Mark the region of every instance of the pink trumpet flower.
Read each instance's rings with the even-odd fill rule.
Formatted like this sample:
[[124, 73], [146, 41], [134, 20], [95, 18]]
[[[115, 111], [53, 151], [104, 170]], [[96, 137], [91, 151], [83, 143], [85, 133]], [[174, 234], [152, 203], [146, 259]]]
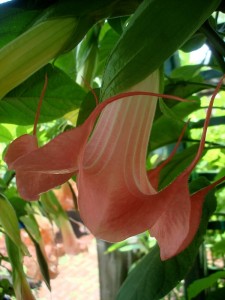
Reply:
[[[202, 206], [206, 194], [216, 183], [190, 196], [188, 188], [188, 178], [199, 160], [203, 151], [207, 129], [214, 99], [222, 83], [221, 80], [211, 99], [198, 152], [190, 165], [169, 185], [162, 190], [158, 190], [159, 171], [171, 160], [175, 152], [159, 167], [147, 173], [145, 167], [148, 142], [154, 117], [158, 97], [162, 97], [182, 101], [188, 101], [178, 97], [159, 94], [159, 74], [157, 70], [147, 78], [125, 93], [110, 98], [99, 104], [82, 126], [63, 133], [41, 148], [37, 147], [34, 136], [25, 135], [12, 142], [5, 157], [7, 163], [10, 169], [15, 169], [18, 189], [22, 197], [29, 200], [37, 199], [40, 193], [44, 192], [66, 181], [74, 174], [78, 174], [78, 203], [81, 216], [85, 224], [96, 237], [113, 242], [117, 242], [150, 229], [151, 236], [155, 236], [159, 243], [161, 259], [165, 260], [178, 254], [190, 244], [198, 228], [200, 222]], [[101, 112], [100, 117], [94, 129], [96, 119]], [[178, 142], [177, 147], [182, 137], [183, 132]]]

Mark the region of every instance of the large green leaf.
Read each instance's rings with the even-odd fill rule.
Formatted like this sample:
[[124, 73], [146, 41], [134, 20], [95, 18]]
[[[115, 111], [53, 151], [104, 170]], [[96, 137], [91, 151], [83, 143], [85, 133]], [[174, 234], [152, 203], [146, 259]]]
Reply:
[[58, 57], [54, 62], [54, 66], [58, 67], [60, 69], [64, 72], [65, 72], [74, 82], [76, 78], [76, 66], [75, 53], [74, 48], [73, 50], [66, 53]]
[[20, 219], [25, 227], [27, 232], [29, 233], [29, 236], [33, 239], [31, 240], [38, 242], [36, 243], [40, 243], [41, 238], [41, 234], [39, 228], [39, 226], [34, 216], [35, 215], [28, 214], [20, 217]]
[[225, 271], [219, 271], [215, 273], [210, 275], [207, 277], [199, 279], [193, 282], [188, 288], [188, 298], [189, 300], [195, 298], [198, 294], [206, 289], [211, 287], [221, 278], [225, 278]]
[[43, 245], [41, 234], [39, 229], [38, 224], [34, 216], [30, 214], [21, 217], [21, 221], [25, 224], [25, 228], [35, 247], [37, 257], [39, 266], [44, 280], [49, 290], [51, 290], [50, 283], [50, 278], [49, 274], [48, 265], [46, 261], [46, 259], [40, 245], [42, 244]]
[[198, 81], [193, 78], [193, 81], [177, 80], [172, 80], [174, 79], [167, 80], [165, 87], [164, 93], [166, 94], [175, 95], [180, 96], [178, 97], [186, 98], [195, 93], [210, 87], [212, 87], [208, 85], [201, 82], [203, 81]]
[[[211, 88], [215, 90], [216, 86], [205, 82], [212, 82], [212, 79], [223, 75], [212, 69], [208, 70], [204, 70], [206, 66], [202, 65], [188, 65], [177, 68], [171, 72], [170, 76], [165, 80], [164, 93], [178, 96], [183, 98], [187, 98], [197, 92], [202, 90]], [[172, 106], [177, 104], [174, 100], [173, 102], [170, 102]], [[221, 86], [221, 91], [223, 88]]]
[[25, 10], [14, 8], [2, 8], [1, 6], [0, 13], [0, 37], [1, 35], [0, 43], [0, 47], [1, 47], [9, 42], [14, 39], [32, 25], [33, 22], [40, 12], [32, 10], [27, 11]]
[[185, 0], [187, 1], [173, 0], [168, 1], [160, 0], [146, 0], [140, 6], [134, 14], [119, 41], [114, 48], [108, 60], [104, 76], [102, 94], [103, 99], [117, 93], [125, 90], [136, 83], [142, 80], [148, 75], [161, 66], [165, 60], [175, 52], [201, 25], [211, 14], [216, 8], [221, 0]]
[[[118, 40], [120, 35], [111, 28], [109, 28], [106, 32], [103, 37], [99, 42], [99, 52], [95, 75], [99, 77], [103, 77], [102, 76], [107, 59], [110, 53], [110, 52]], [[108, 24], [106, 22], [106, 26], [105, 24], [104, 27], [107, 27]]]
[[15, 210], [14, 211], [13, 207], [9, 201], [4, 195], [0, 195], [0, 223], [4, 230], [4, 231], [23, 254], [28, 254], [28, 252], [27, 248], [23, 243], [20, 236], [19, 229], [19, 225]]
[[48, 77], [48, 84], [41, 110], [40, 118], [40, 122], [47, 122], [61, 117], [68, 112], [78, 108], [86, 94], [81, 87], [77, 84], [63, 72], [59, 69], [50, 65], [49, 65], [32, 76], [22, 84], [6, 95], [6, 96], [0, 103], [0, 122], [5, 123], [10, 123], [22, 125], [26, 125], [33, 124], [38, 103], [44, 83], [45, 73]]
[[166, 186], [174, 180], [178, 175], [182, 173], [182, 172], [193, 160], [198, 150], [199, 144], [198, 146], [197, 144], [187, 148], [181, 152], [176, 154], [172, 160], [166, 165], [160, 173], [160, 181], [159, 188], [160, 190]]
[[179, 119], [181, 120], [200, 107], [200, 103], [198, 102], [183, 102], [178, 104], [171, 108], [171, 111], [178, 117], [175, 119], [173, 119], [165, 115], [160, 116], [154, 121], [150, 137], [149, 148], [152, 150], [156, 149], [163, 146], [176, 142], [181, 133], [182, 129], [184, 125]]
[[11, 133], [6, 127], [1, 124], [0, 125], [0, 143], [9, 143], [13, 138], [12, 134]]
[[50, 280], [50, 276], [47, 262], [45, 257], [43, 253], [39, 244], [33, 239], [33, 241], [35, 248], [36, 253], [39, 266], [44, 280], [49, 290], [51, 290]]
[[[82, 82], [82, 78], [91, 85], [93, 84], [94, 74], [95, 71], [98, 54], [98, 41], [101, 28], [100, 24], [96, 24], [87, 34], [86, 36], [77, 47], [76, 58], [76, 64], [78, 76], [78, 80]], [[83, 84], [84, 86], [85, 88], [85, 84]]]
[[[216, 207], [216, 200], [212, 191], [206, 197], [203, 209], [203, 213], [201, 223], [198, 231], [193, 241], [189, 247], [180, 254], [173, 258], [162, 262], [160, 258], [159, 247], [156, 245], [149, 254], [144, 257], [130, 273], [121, 288], [118, 295], [117, 300], [157, 300], [162, 298], [184, 278], [192, 266], [194, 262], [200, 246], [203, 240], [203, 236], [207, 228], [208, 221]], [[192, 183], [191, 188], [192, 192], [197, 191], [205, 186], [209, 183], [205, 178], [200, 178]]]
[[[87, 119], [91, 112], [95, 109], [96, 105], [96, 100], [94, 97], [93, 93], [90, 91], [86, 96], [83, 101], [80, 108], [78, 116], [76, 126], [81, 125]], [[97, 97], [99, 97], [99, 89], [95, 89], [94, 91]]]
[[16, 299], [21, 300], [29, 299], [31, 300], [35, 300], [35, 299], [32, 293], [29, 285], [27, 281], [26, 276], [23, 269], [23, 258], [19, 249], [16, 244], [14, 244], [10, 238], [9, 238], [6, 233], [5, 238], [5, 242], [8, 255], [12, 270], [12, 278], [13, 286], [16, 297]]
[[27, 201], [26, 201], [19, 197], [15, 196], [9, 198], [9, 201], [13, 207], [16, 213], [18, 219], [22, 216], [26, 215], [27, 213], [26, 209]]
[[200, 77], [200, 72], [204, 67], [205, 66], [200, 64], [198, 65], [192, 65], [182, 66], [173, 70], [170, 75], [171, 80], [172, 79], [181, 80], [189, 81], [187, 80], [196, 80], [196, 78], [199, 82], [199, 80], [203, 81], [203, 79], [201, 75]]
[[[46, 9], [38, 16], [37, 21], [34, 17], [34, 24], [18, 36], [5, 45], [0, 50], [0, 98], [3, 98], [6, 94], [25, 80], [35, 72], [45, 65], [51, 60], [68, 51], [72, 50], [80, 42], [91, 27], [100, 20], [113, 15], [130, 13], [130, 4], [124, 3], [124, 0], [117, 1], [101, 0], [94, 1], [88, 0], [82, 1], [59, 1]], [[139, 0], [131, 0], [132, 13], [139, 4]], [[118, 6], [119, 2], [121, 2], [121, 6]]]
[[67, 216], [61, 205], [58, 200], [54, 193], [52, 191], [48, 191], [48, 192], [42, 194], [41, 197], [41, 203], [43, 206], [47, 214], [52, 215], [50, 216], [54, 219], [58, 219], [61, 216], [65, 218], [67, 218]]
[[203, 46], [206, 41], [206, 38], [204, 34], [199, 32], [197, 32], [183, 45], [181, 49], [185, 52], [190, 52], [198, 49]]

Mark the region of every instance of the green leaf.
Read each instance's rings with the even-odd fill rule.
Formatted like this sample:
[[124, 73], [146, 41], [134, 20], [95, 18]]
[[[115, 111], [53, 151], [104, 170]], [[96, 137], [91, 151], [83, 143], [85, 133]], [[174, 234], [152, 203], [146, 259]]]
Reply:
[[78, 108], [83, 100], [85, 93], [82, 88], [78, 85], [63, 72], [59, 69], [50, 65], [47, 66], [36, 73], [19, 86], [9, 93], [7, 95], [0, 103], [0, 122], [4, 122], [22, 125], [29, 125], [33, 124], [40, 96], [44, 83], [45, 73], [48, 77], [48, 83], [41, 110], [39, 122], [47, 122], [61, 117], [68, 112]]
[[203, 46], [206, 41], [206, 39], [205, 35], [199, 32], [197, 32], [181, 47], [181, 50], [185, 52], [190, 52], [198, 49]]
[[[212, 215], [216, 207], [216, 200], [212, 191], [206, 197], [203, 208], [203, 212], [200, 227], [194, 239], [188, 248], [175, 257], [165, 261], [161, 261], [158, 244], [153, 248], [150, 253], [145, 256], [130, 273], [122, 286], [116, 299], [119, 300], [157, 300], [162, 298], [184, 278], [192, 266], [194, 262], [205, 233], [210, 216]], [[192, 192], [199, 190], [210, 183], [204, 178], [199, 178], [192, 183], [190, 188]]]
[[175, 143], [180, 135], [183, 127], [179, 122], [175, 121], [171, 121], [171, 119], [164, 116], [154, 123], [151, 133], [150, 138], [149, 146], [151, 150], [154, 150], [163, 146], [170, 144]]
[[120, 249], [120, 248], [125, 246], [129, 243], [126, 241], [127, 240], [119, 242], [113, 244], [107, 248], [106, 253], [110, 253]]
[[152, 150], [156, 149], [163, 146], [173, 143], [175, 143], [178, 139], [180, 135], [183, 128], [183, 124], [180, 120], [181, 120], [186, 117], [192, 112], [196, 110], [200, 107], [200, 103], [198, 102], [181, 102], [183, 103], [179, 103], [171, 108], [171, 111], [177, 116], [175, 120], [170, 117], [169, 118], [166, 116], [161, 114], [161, 116], [156, 119], [153, 124], [151, 133], [150, 137], [150, 141], [149, 148]]
[[[109, 28], [106, 32], [103, 37], [99, 42], [99, 53], [98, 58], [95, 75], [101, 78], [103, 73], [106, 62], [109, 55], [112, 49], [117, 42], [119, 38], [120, 37], [118, 33], [116, 33], [113, 29]], [[103, 26], [106, 27], [107, 25], [107, 24]]]
[[109, 19], [107, 21], [109, 24], [114, 30], [114, 31], [118, 33], [118, 35], [121, 35], [124, 29], [126, 21], [128, 20], [128, 18], [126, 15], [125, 17], [121, 17]]
[[199, 146], [198, 145], [194, 145], [185, 149], [181, 152], [176, 154], [172, 160], [166, 165], [160, 173], [160, 177], [159, 188], [160, 190], [166, 186], [174, 180], [193, 160], [196, 155]]
[[209, 88], [209, 85], [204, 84], [203, 85], [202, 80], [203, 79], [199, 80], [194, 79], [194, 81], [190, 82], [182, 80], [173, 80], [171, 79], [166, 82], [164, 93], [166, 94], [173, 95], [175, 95], [185, 99], [192, 95], [193, 94], [202, 90]]
[[184, 123], [174, 111], [173, 113], [173, 110], [169, 108], [163, 100], [164, 99], [159, 99], [159, 105], [160, 109], [164, 116], [165, 116], [169, 119], [176, 121], [178, 123], [180, 123], [180, 125], [184, 125]]
[[35, 300], [35, 299], [32, 293], [29, 285], [27, 281], [26, 276], [23, 270], [23, 262], [21, 253], [17, 245], [13, 243], [11, 239], [6, 235], [5, 234], [5, 239], [7, 251], [11, 265], [12, 269], [12, 274], [13, 286], [16, 297], [17, 300], [23, 300], [27, 299], [31, 300]]
[[18, 270], [22, 269], [22, 256], [20, 251], [17, 245], [12, 241], [10, 237], [6, 234], [5, 237], [5, 239], [7, 251], [8, 256], [12, 266], [14, 270], [20, 269]]
[[[92, 0], [85, 0], [83, 1], [58, 1], [42, 12], [43, 12], [29, 29], [24, 32], [0, 49], [0, 98], [2, 98], [10, 91], [21, 83], [35, 72], [45, 65], [51, 60], [57, 57], [61, 54], [72, 50], [80, 42], [91, 27], [97, 22], [115, 13], [119, 15], [130, 12], [130, 5], [123, 5], [121, 11], [117, 0], [112, 1], [104, 0], [90, 1]], [[132, 0], [131, 5], [133, 12], [139, 3], [137, 0]]]
[[0, 223], [2, 226], [5, 232], [16, 246], [20, 248], [21, 253], [26, 254], [26, 255], [29, 253], [26, 247], [23, 243], [20, 237], [19, 226], [19, 224], [15, 211], [10, 203], [6, 197], [2, 195], [0, 195]]
[[225, 241], [223, 238], [222, 240], [214, 242], [211, 248], [212, 251], [214, 255], [219, 256], [223, 253], [224, 253], [225, 245]]
[[13, 137], [9, 130], [4, 126], [5, 125], [0, 124], [0, 143], [8, 143], [12, 141]]
[[54, 62], [54, 66], [55, 66], [60, 69], [65, 73], [74, 81], [75, 81], [76, 77], [76, 66], [75, 55], [75, 51], [73, 50], [71, 51], [66, 53], [58, 57]]
[[[165, 82], [164, 93], [169, 94], [176, 95], [183, 98], [187, 98], [194, 93], [209, 88], [216, 88], [215, 85], [205, 83], [203, 80], [208, 81], [216, 77], [223, 76], [220, 73], [212, 69], [204, 71], [205, 65], [187, 65], [189, 66], [184, 66], [177, 68], [171, 73], [171, 77], [167, 78]], [[223, 89], [223, 87], [220, 88]]]
[[26, 213], [27, 213], [25, 208], [27, 204], [27, 202], [21, 198], [14, 196], [16, 197], [11, 197], [10, 196], [9, 201], [13, 207], [15, 211], [18, 218], [20, 218], [22, 216], [26, 215]]
[[43, 244], [42, 238], [41, 235], [38, 224], [34, 216], [30, 214], [24, 216], [20, 218], [23, 223], [24, 223], [26, 230], [29, 235], [29, 236], [34, 244], [40, 269], [43, 276], [45, 282], [49, 290], [51, 289], [50, 284], [50, 278], [49, 274], [48, 265], [45, 258], [44, 253], [43, 253], [40, 245]]
[[50, 277], [49, 272], [48, 265], [39, 245], [34, 239], [33, 242], [34, 243], [37, 257], [39, 266], [40, 267], [41, 273], [47, 286], [49, 290], [51, 290], [50, 281]]
[[77, 48], [76, 54], [77, 68], [78, 73], [83, 67], [91, 54], [91, 53], [94, 49], [95, 52], [98, 43], [99, 29], [100, 29], [99, 26], [96, 26], [91, 29], [90, 29], [86, 35], [85, 39], [83, 39], [80, 43]]
[[35, 242], [39, 243], [41, 239], [41, 235], [40, 233], [38, 224], [34, 216], [29, 214], [30, 215], [25, 215], [20, 217], [20, 219], [23, 223], [25, 225], [26, 229], [28, 232], [33, 241], [37, 241]]
[[57, 218], [61, 216], [67, 219], [67, 216], [61, 205], [52, 190], [47, 192], [42, 194], [41, 197], [41, 203], [43, 206], [46, 212], [55, 220], [57, 220]]
[[11, 8], [1, 7], [0, 12], [0, 37], [1, 35], [0, 43], [0, 47], [4, 46], [6, 44], [14, 39], [25, 31], [30, 26], [31, 26], [35, 19], [38, 15], [40, 12], [32, 10], [26, 10], [14, 8]]
[[[89, 92], [84, 99], [82, 103], [80, 108], [78, 117], [77, 122], [77, 126], [82, 124], [88, 117], [93, 110], [94, 110], [96, 106], [96, 102], [94, 96], [92, 92]], [[99, 97], [99, 89], [95, 89], [94, 92], [95, 92], [97, 97]]]
[[[100, 32], [101, 29], [100, 24], [96, 24], [87, 34], [86, 36], [78, 46], [77, 48], [76, 57], [77, 66], [78, 78], [77, 77], [78, 82], [85, 80], [87, 82], [92, 86], [93, 82], [95, 71], [98, 54], [98, 40]], [[83, 83], [84, 87], [85, 87], [85, 82]]]
[[160, 68], [164, 61], [168, 58], [192, 35], [211, 14], [216, 8], [221, 0], [210, 1], [212, 0], [185, 0], [187, 1], [173, 0], [168, 1], [160, 0], [149, 0], [142, 3], [131, 18], [129, 23], [121, 37], [111, 53], [109, 57], [104, 75], [102, 93], [102, 99], [106, 98], [112, 95], [125, 90], [142, 80], [155, 70]]
[[218, 279], [223, 278], [225, 278], [225, 271], [219, 271], [209, 276], [208, 277], [197, 280], [196, 280], [191, 284], [190, 285], [187, 290], [188, 296], [188, 300], [192, 299], [198, 295], [198, 294], [206, 289], [211, 287], [216, 283]]
[[200, 70], [205, 66], [201, 65], [188, 65], [186, 66], [182, 66], [173, 70], [170, 75], [170, 78], [174, 79], [178, 80], [177, 79], [186, 81], [190, 80], [194, 81], [196, 80], [200, 81], [200, 79], [203, 83], [203, 79], [201, 75], [200, 74]]

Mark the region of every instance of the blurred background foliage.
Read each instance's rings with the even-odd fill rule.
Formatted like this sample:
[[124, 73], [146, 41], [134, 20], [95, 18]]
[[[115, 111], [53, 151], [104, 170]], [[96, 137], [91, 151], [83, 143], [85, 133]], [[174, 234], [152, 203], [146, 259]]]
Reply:
[[[18, 228], [28, 236], [40, 267], [39, 279], [50, 285], [50, 278], [56, 276], [51, 267], [55, 263], [50, 261], [45, 249], [46, 242], [41, 229], [43, 223], [54, 229], [54, 235], [49, 238], [49, 243], [54, 243], [56, 235], [60, 232], [62, 241], [67, 239], [63, 232], [72, 226], [65, 210], [77, 211], [75, 178], [68, 184], [70, 192], [71, 206], [64, 208], [64, 201], [55, 193], [47, 192], [38, 203], [26, 203], [17, 193], [15, 182], [15, 173], [8, 171], [3, 159], [7, 147], [12, 140], [26, 133], [32, 133], [34, 119], [40, 94], [44, 83], [44, 75], [48, 73], [48, 86], [42, 108], [37, 132], [39, 145], [43, 145], [60, 133], [82, 123], [96, 106], [92, 88], [101, 101], [114, 93], [123, 91], [142, 79], [156, 68], [163, 67], [164, 79], [164, 93], [178, 96], [192, 100], [188, 103], [179, 103], [169, 100], [161, 101], [157, 108], [149, 145], [146, 166], [147, 170], [154, 167], [167, 157], [178, 138], [185, 122], [190, 119], [180, 150], [161, 175], [160, 186], [165, 186], [183, 170], [194, 157], [201, 134], [208, 104], [218, 81], [225, 72], [225, 43], [225, 8], [224, 1], [213, 1], [189, 0], [182, 3], [178, 0], [126, 1], [42, 1], [38, 1], [11, 1], [0, 5], [0, 91], [0, 147], [1, 151], [0, 166], [0, 182], [1, 202], [6, 211], [14, 211], [9, 216], [17, 226], [10, 229], [0, 207], [0, 216], [2, 243], [0, 257], [4, 277], [0, 282], [0, 299], [4, 299], [6, 294], [19, 299], [29, 299], [17, 292], [18, 287], [24, 286], [24, 279], [30, 276], [22, 268], [22, 256], [28, 253], [16, 242]], [[221, 186], [216, 192], [216, 198], [212, 195], [206, 206], [199, 232], [193, 244], [177, 257], [167, 262], [160, 261], [155, 240], [145, 233], [109, 247], [105, 256], [116, 251], [131, 253], [136, 257], [131, 265], [132, 270], [117, 296], [117, 300], [160, 299], [194, 299], [200, 295], [206, 299], [224, 299], [225, 223], [225, 192]], [[216, 98], [210, 123], [204, 155], [192, 176], [192, 181], [199, 180], [199, 176], [205, 176], [210, 182], [225, 175], [225, 124], [224, 109], [225, 88], [222, 87]], [[203, 262], [199, 268], [204, 270], [205, 281], [197, 281], [192, 277], [187, 287], [183, 281], [194, 262], [194, 258], [203, 253], [206, 257], [204, 261], [207, 266], [206, 271]], [[200, 246], [211, 214], [212, 227], [209, 226], [205, 238], [203, 250]], [[78, 247], [77, 238], [71, 229], [66, 231], [73, 236], [74, 248]], [[9, 251], [16, 248], [17, 253], [16, 258]], [[4, 235], [9, 240], [4, 246]], [[134, 286], [137, 278], [141, 278], [140, 282]], [[199, 182], [199, 186], [205, 186], [204, 182]], [[11, 283], [6, 278], [14, 278]], [[156, 289], [162, 286], [161, 293]], [[217, 272], [211, 274], [211, 269]], [[65, 251], [69, 250], [65, 244]]]

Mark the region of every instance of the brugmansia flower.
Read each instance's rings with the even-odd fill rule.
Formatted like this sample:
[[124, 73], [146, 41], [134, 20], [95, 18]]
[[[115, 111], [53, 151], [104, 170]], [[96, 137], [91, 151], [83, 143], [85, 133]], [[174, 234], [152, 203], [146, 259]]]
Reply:
[[73, 228], [71, 224], [68, 219], [67, 219], [62, 216], [59, 217], [60, 228], [62, 236], [64, 249], [66, 254], [73, 255], [74, 255], [87, 250], [86, 245], [82, 244], [82, 243], [76, 236], [73, 230]]
[[[99, 104], [82, 126], [63, 133], [42, 147], [38, 148], [35, 136], [24, 135], [13, 142], [9, 147], [5, 159], [10, 169], [15, 169], [18, 189], [22, 197], [29, 200], [37, 199], [41, 193], [68, 180], [74, 174], [78, 174], [78, 188], [79, 192], [78, 201], [81, 216], [85, 224], [96, 237], [113, 242], [119, 241], [149, 229], [152, 236], [156, 237], [160, 246], [161, 259], [165, 260], [181, 252], [192, 240], [198, 228], [201, 216], [201, 210], [205, 195], [216, 183], [190, 196], [188, 188], [188, 179], [190, 174], [200, 158], [204, 147], [206, 132], [214, 99], [222, 82], [221, 81], [212, 98], [207, 114], [199, 149], [192, 163], [169, 185], [162, 190], [158, 190], [158, 175], [163, 165], [147, 173], [145, 167], [147, 147], [155, 112], [158, 97], [162, 96], [158, 94], [159, 86], [159, 75], [156, 71], [127, 92], [110, 98]], [[182, 101], [186, 100], [170, 96], [162, 95], [163, 97]], [[100, 112], [102, 112], [90, 138], [96, 119]], [[172, 159], [172, 154], [166, 162]]]

